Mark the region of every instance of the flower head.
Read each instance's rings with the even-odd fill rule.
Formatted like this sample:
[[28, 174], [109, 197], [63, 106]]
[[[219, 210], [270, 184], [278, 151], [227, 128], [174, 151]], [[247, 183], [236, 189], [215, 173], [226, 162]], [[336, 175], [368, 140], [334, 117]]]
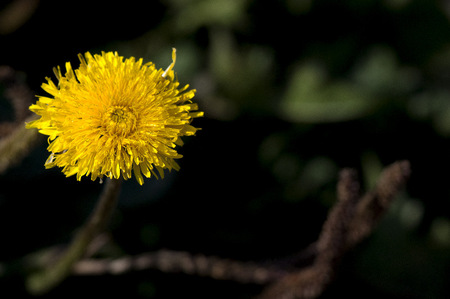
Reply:
[[158, 69], [151, 62], [144, 64], [142, 59], [137, 60], [133, 57], [126, 59], [114, 52], [103, 52], [99, 55], [91, 55], [88, 51], [84, 56], [79, 54], [80, 64], [79, 69], [73, 70], [70, 62], [66, 62], [66, 72], [63, 76], [59, 67], [53, 69], [59, 82], [55, 84], [49, 77], [42, 87], [52, 97], [40, 96], [38, 101], [30, 106], [30, 110], [42, 117], [27, 124], [27, 128], [38, 128], [40, 133], [48, 135], [49, 143], [48, 150], [51, 154], [45, 163], [46, 168], [57, 166], [62, 168], [63, 173], [67, 176], [75, 175], [79, 181], [83, 175], [90, 175], [92, 180], [104, 177], [130, 179], [133, 172], [138, 182], [143, 185], [143, 176], [148, 177], [159, 174], [163, 178], [164, 169], [180, 169], [175, 160], [182, 157], [176, 150], [176, 145], [183, 145], [180, 137], [194, 135], [198, 129], [190, 125], [193, 118], [202, 116], [203, 112], [197, 111], [197, 105], [191, 101], [196, 90], [188, 90], [188, 85], [180, 88], [173, 70], [177, 54], [173, 48], [172, 62], [166, 70]]

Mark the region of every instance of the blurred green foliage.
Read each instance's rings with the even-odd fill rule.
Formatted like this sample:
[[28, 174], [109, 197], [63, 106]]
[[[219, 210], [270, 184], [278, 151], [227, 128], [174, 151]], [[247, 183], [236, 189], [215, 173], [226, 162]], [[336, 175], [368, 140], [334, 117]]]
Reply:
[[[197, 90], [196, 100], [207, 117], [195, 121], [203, 130], [182, 149], [181, 171], [161, 181], [147, 180], [141, 190], [131, 181], [125, 185], [117, 217], [113, 220], [112, 233], [122, 253], [132, 254], [164, 247], [245, 259], [269, 259], [299, 251], [315, 239], [328, 209], [334, 203], [337, 172], [342, 167], [357, 167], [367, 189], [371, 187], [383, 166], [401, 158], [411, 160], [413, 174], [410, 183], [373, 236], [346, 258], [339, 277], [323, 298], [380, 298], [448, 298], [450, 273], [450, 194], [448, 169], [450, 162], [450, 8], [446, 1], [408, 0], [359, 1], [305, 0], [161, 0], [157, 1], [128, 1], [118, 4], [83, 1], [41, 1], [28, 21], [16, 31], [0, 36], [0, 65], [9, 65], [27, 74], [27, 82], [39, 94], [44, 93], [38, 88], [52, 68], [69, 60], [76, 64], [76, 53], [88, 51], [117, 50], [121, 55], [141, 57], [164, 69], [170, 62], [171, 46], [178, 49], [176, 72], [181, 84], [188, 83]], [[82, 223], [101, 187], [93, 183], [64, 178], [57, 170], [42, 170], [46, 153], [43, 145], [20, 165], [0, 177], [0, 219], [4, 245], [0, 260], [13, 259], [33, 250], [67, 240], [67, 235]], [[247, 298], [261, 290], [253, 287], [182, 276], [159, 274], [151, 271], [117, 277], [72, 279], [53, 294], [57, 297], [77, 290], [78, 286], [89, 286], [92, 294], [123, 294], [135, 298], [157, 298], [178, 297], [182, 294], [197, 294], [197, 298]], [[22, 186], [36, 191], [31, 197]], [[20, 221], [11, 231], [11, 220]]]

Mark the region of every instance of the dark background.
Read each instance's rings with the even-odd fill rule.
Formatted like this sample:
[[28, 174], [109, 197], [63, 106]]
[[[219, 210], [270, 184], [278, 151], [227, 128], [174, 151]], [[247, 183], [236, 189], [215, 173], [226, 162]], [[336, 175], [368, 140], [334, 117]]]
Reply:
[[[203, 128], [179, 150], [185, 156], [179, 162], [182, 170], [168, 174], [164, 180], [148, 179], [141, 188], [134, 179], [126, 182], [110, 230], [118, 254], [133, 254], [165, 248], [246, 260], [264, 261], [298, 252], [315, 240], [334, 200], [338, 171], [344, 167], [355, 167], [359, 172], [365, 189], [371, 188], [383, 166], [405, 158], [412, 164], [412, 175], [406, 188], [397, 198], [373, 235], [346, 256], [335, 281], [322, 298], [448, 298], [450, 271], [450, 173], [450, 5], [449, 1], [411, 0], [358, 1], [306, 0], [227, 0], [95, 1], [17, 0], [0, 3], [0, 64], [13, 67], [36, 94], [44, 95], [40, 87], [55, 66], [71, 61], [74, 67], [78, 66], [77, 53], [115, 51], [126, 57], [142, 57], [164, 69], [171, 63], [171, 47], [177, 47], [176, 71], [180, 82], [198, 90], [195, 98], [206, 117], [194, 121], [194, 126]], [[45, 170], [43, 165], [48, 155], [45, 140], [17, 165], [0, 176], [0, 263], [8, 263], [40, 249], [67, 242], [89, 214], [103, 185], [88, 179], [67, 178], [57, 169]], [[192, 276], [147, 270], [115, 276], [72, 277], [44, 298], [58, 298], [81, 295], [102, 296], [118, 295], [130, 298], [248, 298], [260, 292], [261, 287]], [[26, 294], [20, 272], [13, 275], [0, 275], [0, 291], [3, 298]], [[2, 96], [0, 101], [4, 108], [8, 101]], [[15, 11], [10, 8], [14, 4], [21, 8]]]

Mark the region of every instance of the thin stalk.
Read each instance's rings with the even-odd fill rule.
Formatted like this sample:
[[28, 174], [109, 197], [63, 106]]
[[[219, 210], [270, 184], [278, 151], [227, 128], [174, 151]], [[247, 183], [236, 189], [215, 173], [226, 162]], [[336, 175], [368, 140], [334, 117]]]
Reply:
[[96, 207], [85, 224], [76, 235], [66, 250], [56, 262], [40, 272], [31, 275], [26, 282], [29, 292], [36, 295], [43, 294], [51, 290], [64, 280], [71, 273], [74, 263], [83, 257], [87, 248], [93, 239], [107, 224], [116, 206], [122, 179], [108, 179]]

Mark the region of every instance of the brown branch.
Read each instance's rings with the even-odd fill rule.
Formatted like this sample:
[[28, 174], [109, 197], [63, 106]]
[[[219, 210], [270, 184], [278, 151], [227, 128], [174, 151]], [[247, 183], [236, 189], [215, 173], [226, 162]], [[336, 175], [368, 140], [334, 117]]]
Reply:
[[338, 263], [349, 249], [371, 233], [380, 218], [388, 208], [395, 195], [405, 183], [410, 173], [410, 166], [408, 161], [395, 162], [382, 172], [375, 188], [359, 200], [359, 185], [356, 180], [354, 172], [349, 170], [344, 170], [341, 174], [338, 186], [338, 202], [332, 209], [323, 227], [316, 246], [317, 253], [315, 261], [311, 266], [288, 274], [279, 280], [268, 286], [258, 299], [270, 299], [275, 298], [290, 299], [317, 298], [325, 289], [334, 277]]
[[371, 234], [371, 232], [390, 205], [395, 196], [406, 183], [411, 173], [410, 164], [408, 161], [400, 161], [390, 165], [383, 170], [374, 189], [364, 195], [361, 199], [356, 208], [356, 212], [351, 225], [351, 229], [348, 238], [348, 246], [352, 247]]
[[315, 298], [322, 293], [325, 288], [332, 280], [335, 274], [336, 267], [347, 248], [347, 236], [351, 221], [354, 214], [356, 204], [359, 198], [359, 184], [356, 179], [356, 172], [349, 169], [344, 169], [340, 174], [337, 190], [338, 200], [329, 213], [327, 219], [324, 224], [318, 240], [315, 245], [315, 253], [316, 257], [314, 263], [310, 266], [304, 269], [295, 271], [287, 275], [267, 288], [260, 298]]
[[359, 198], [359, 184], [356, 178], [356, 172], [350, 169], [346, 169], [341, 171], [337, 189], [338, 200], [329, 213], [327, 219], [324, 224], [318, 240], [316, 249], [317, 251], [316, 263], [333, 266], [337, 263], [347, 246], [347, 237], [351, 220], [354, 214], [356, 204]]
[[94, 275], [113, 274], [117, 275], [136, 270], [156, 269], [166, 273], [182, 273], [207, 277], [219, 280], [233, 280], [242, 283], [246, 283], [265, 284], [280, 278], [285, 274], [285, 271], [279, 269], [263, 266], [256, 263], [248, 262], [243, 262], [221, 258], [213, 256], [206, 256], [202, 254], [194, 255], [187, 252], [164, 250], [146, 253], [134, 256], [127, 256], [115, 259], [86, 259], [81, 261], [76, 264], [73, 270], [73, 275]]

